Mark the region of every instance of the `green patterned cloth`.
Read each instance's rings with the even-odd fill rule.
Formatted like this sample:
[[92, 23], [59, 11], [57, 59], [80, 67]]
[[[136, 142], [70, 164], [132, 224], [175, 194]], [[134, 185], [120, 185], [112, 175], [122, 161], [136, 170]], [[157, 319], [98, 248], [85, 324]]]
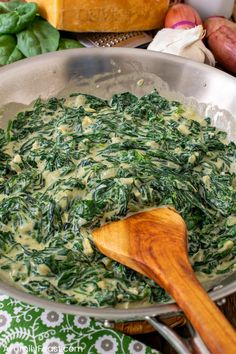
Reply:
[[69, 353], [98, 354], [153, 354], [158, 352], [131, 338], [123, 334], [110, 329], [105, 328], [101, 323], [84, 316], [75, 316], [66, 314], [58, 313], [52, 310], [47, 310], [35, 307], [19, 301], [4, 295], [0, 295], [0, 354], [65, 354]]

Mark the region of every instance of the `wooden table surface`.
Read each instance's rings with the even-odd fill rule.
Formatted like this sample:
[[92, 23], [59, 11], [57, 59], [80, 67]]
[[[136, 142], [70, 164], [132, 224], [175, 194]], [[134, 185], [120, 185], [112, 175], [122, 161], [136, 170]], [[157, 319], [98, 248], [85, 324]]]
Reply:
[[[156, 332], [152, 332], [154, 333], [144, 334], [146, 335], [131, 336], [133, 337], [148, 345], [153, 348], [161, 351], [161, 353], [166, 354], [176, 354], [176, 351], [172, 349], [168, 343]], [[234, 294], [226, 298], [226, 303], [222, 306], [220, 306], [221, 311], [222, 310], [226, 317], [236, 330], [236, 293], [234, 293]], [[186, 325], [182, 327], [176, 328], [176, 332], [180, 335], [183, 336], [187, 334], [187, 330]], [[236, 349], [235, 352], [236, 354]]]

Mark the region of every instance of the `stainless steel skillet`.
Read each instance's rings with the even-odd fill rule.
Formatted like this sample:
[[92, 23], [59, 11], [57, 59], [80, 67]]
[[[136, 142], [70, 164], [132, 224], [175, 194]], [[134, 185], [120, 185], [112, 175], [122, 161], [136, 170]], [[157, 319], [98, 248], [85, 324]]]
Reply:
[[[149, 52], [145, 50], [118, 48], [96, 49], [69, 50], [42, 55], [31, 59], [26, 59], [14, 64], [9, 65], [0, 69], [0, 107], [5, 107], [3, 116], [0, 121], [0, 126], [4, 126], [16, 111], [23, 109], [23, 105], [28, 105], [39, 96], [46, 98], [56, 95], [63, 95], [70, 92], [78, 91], [108, 98], [114, 93], [125, 91], [130, 91], [138, 95], [144, 94], [151, 91], [155, 87], [161, 92], [173, 98], [182, 100], [195, 106], [200, 113], [210, 115], [213, 119], [214, 124], [229, 132], [231, 139], [236, 139], [236, 79], [231, 76], [213, 68], [174, 56]], [[100, 319], [118, 321], [116, 320], [127, 321], [151, 317], [162, 314], [168, 314], [179, 311], [178, 307], [174, 304], [159, 304], [147, 307], [124, 309], [105, 308], [99, 309], [67, 305], [48, 301], [26, 293], [9, 285], [4, 281], [0, 281], [0, 291], [14, 297], [40, 307], [47, 307], [58, 311], [89, 316]], [[208, 289], [215, 288], [210, 293], [211, 297], [216, 301], [236, 291], [236, 272], [224, 280], [219, 279], [215, 284], [205, 284]]]

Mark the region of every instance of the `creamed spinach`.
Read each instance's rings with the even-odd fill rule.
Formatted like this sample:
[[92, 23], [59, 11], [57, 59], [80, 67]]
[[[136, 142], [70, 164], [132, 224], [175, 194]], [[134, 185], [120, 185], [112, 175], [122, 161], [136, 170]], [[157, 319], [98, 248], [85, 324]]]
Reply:
[[225, 133], [211, 126], [209, 118], [200, 118], [189, 109], [174, 101], [169, 101], [154, 92], [139, 98], [129, 93], [116, 94], [108, 101], [90, 95], [74, 94], [65, 99], [51, 98], [46, 103], [38, 98], [32, 109], [19, 113], [6, 130], [0, 130], [0, 275], [31, 293], [61, 302], [91, 306], [127, 306], [132, 303], [152, 303], [169, 300], [165, 292], [152, 281], [103, 256], [94, 246], [90, 232], [102, 223], [122, 218], [129, 213], [153, 206], [172, 205], [178, 210], [186, 221], [189, 232], [189, 254], [197, 276], [210, 279], [222, 274], [232, 272], [235, 266], [236, 252], [236, 213], [235, 194], [236, 178], [235, 171], [236, 151], [234, 142], [227, 143]]

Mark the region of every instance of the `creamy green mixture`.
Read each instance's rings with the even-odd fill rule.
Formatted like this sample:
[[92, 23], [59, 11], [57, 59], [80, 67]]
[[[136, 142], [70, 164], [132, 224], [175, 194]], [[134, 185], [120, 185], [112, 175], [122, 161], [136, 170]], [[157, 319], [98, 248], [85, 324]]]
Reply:
[[5, 131], [0, 129], [0, 276], [31, 293], [57, 301], [88, 306], [125, 306], [132, 303], [152, 303], [169, 300], [167, 294], [151, 280], [102, 255], [93, 244], [90, 231], [104, 222], [120, 219], [128, 214], [151, 206], [172, 205], [178, 210], [186, 221], [189, 232], [189, 254], [195, 271], [200, 278], [207, 279], [230, 273], [235, 269], [236, 249], [236, 176], [235, 172], [236, 156], [235, 144], [226, 142], [226, 134], [211, 126], [209, 118], [203, 119], [177, 102], [166, 100], [155, 91], [139, 99], [130, 93], [115, 94], [109, 102], [89, 95], [75, 94], [66, 99], [51, 98], [46, 103], [38, 99], [32, 109], [18, 114]]

